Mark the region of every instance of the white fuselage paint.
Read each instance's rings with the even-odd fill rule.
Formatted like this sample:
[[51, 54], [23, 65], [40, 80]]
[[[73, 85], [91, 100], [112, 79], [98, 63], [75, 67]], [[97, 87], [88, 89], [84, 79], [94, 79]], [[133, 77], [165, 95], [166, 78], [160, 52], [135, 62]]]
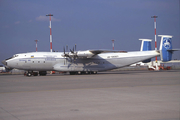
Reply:
[[160, 55], [158, 52], [153, 50], [154, 51], [139, 51], [135, 52], [119, 53], [104, 53], [98, 54], [90, 58], [75, 58], [77, 59], [67, 57], [63, 57], [64, 53], [60, 52], [35, 52], [18, 54], [14, 55], [15, 56], [10, 59], [6, 60], [7, 66], [13, 68], [24, 70], [33, 71], [54, 71], [52, 70], [59, 71], [104, 71], [119, 68], [130, 65], [134, 63], [142, 61]]

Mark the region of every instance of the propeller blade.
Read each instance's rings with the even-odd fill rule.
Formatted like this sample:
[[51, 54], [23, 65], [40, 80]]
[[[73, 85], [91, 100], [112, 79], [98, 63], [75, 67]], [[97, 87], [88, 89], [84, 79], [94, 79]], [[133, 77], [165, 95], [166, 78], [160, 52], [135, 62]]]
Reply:
[[73, 52], [70, 48], [71, 53], [75, 54], [74, 53], [74, 50]]
[[66, 50], [68, 53], [68, 45], [66, 45]]
[[75, 45], [75, 52], [76, 50], [76, 43]]

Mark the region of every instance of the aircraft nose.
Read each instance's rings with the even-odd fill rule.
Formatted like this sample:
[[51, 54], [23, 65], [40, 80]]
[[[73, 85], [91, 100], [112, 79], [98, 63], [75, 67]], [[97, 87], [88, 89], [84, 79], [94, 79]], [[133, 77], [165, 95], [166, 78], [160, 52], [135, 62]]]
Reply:
[[1, 64], [7, 65], [7, 64], [6, 60], [0, 61], [3, 63]]

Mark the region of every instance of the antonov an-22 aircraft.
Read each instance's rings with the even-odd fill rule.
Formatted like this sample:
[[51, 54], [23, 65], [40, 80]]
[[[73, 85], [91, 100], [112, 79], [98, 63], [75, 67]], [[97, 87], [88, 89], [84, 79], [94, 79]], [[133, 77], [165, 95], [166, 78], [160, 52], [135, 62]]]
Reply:
[[[159, 50], [151, 50], [147, 49], [149, 46], [148, 42], [144, 41], [143, 50], [139, 51], [129, 52], [124, 51], [100, 50], [89, 50], [83, 51], [69, 50], [72, 52], [65, 52], [65, 48], [64, 47], [64, 52], [35, 52], [16, 54], [12, 57], [1, 62], [7, 67], [5, 68], [14, 68], [27, 71], [27, 76], [32, 76], [35, 71], [39, 71], [39, 75], [45, 75], [48, 73], [45, 71], [59, 71], [68, 72], [72, 75], [75, 74], [90, 73], [95, 74], [100, 71], [103, 71], [115, 69], [123, 67], [139, 62], [149, 60], [154, 57], [157, 56], [161, 56], [161, 60], [164, 61], [170, 61], [172, 56], [172, 52], [176, 50], [172, 50], [172, 44], [171, 40], [172, 36], [166, 35], [160, 35], [161, 39], [160, 48]], [[146, 50], [148, 51], [143, 51]]]

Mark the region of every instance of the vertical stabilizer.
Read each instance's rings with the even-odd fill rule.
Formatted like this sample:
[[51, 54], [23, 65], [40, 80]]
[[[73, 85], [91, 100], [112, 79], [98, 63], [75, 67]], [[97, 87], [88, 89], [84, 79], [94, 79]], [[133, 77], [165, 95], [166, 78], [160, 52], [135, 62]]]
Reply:
[[160, 52], [161, 60], [164, 62], [170, 61], [172, 58], [172, 50], [171, 52], [172, 48], [172, 36], [168, 35], [159, 35], [157, 36], [161, 37], [160, 49], [159, 48]]
[[[147, 51], [151, 50], [151, 41], [153, 40], [149, 39], [140, 39], [138, 40], [142, 40], [141, 45], [140, 51]], [[152, 61], [150, 60], [152, 59], [148, 59], [141, 62], [145, 63]]]
[[153, 40], [149, 39], [140, 39], [138, 40], [142, 40], [141, 45], [140, 51], [147, 51], [151, 50], [151, 41]]

